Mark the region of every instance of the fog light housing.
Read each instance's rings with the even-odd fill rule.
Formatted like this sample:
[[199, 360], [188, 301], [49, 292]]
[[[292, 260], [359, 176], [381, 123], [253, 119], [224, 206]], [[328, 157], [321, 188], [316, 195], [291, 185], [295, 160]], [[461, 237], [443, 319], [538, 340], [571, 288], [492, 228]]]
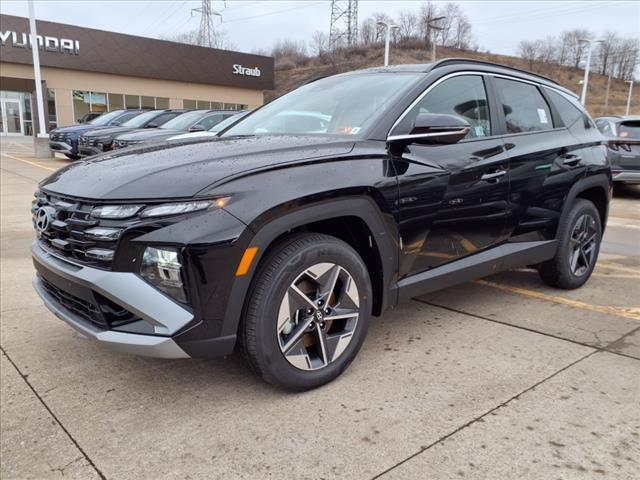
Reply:
[[140, 269], [140, 274], [144, 279], [157, 288], [181, 303], [186, 303], [186, 293], [184, 288], [181, 259], [178, 253], [175, 249], [161, 249], [148, 246], [144, 252]]

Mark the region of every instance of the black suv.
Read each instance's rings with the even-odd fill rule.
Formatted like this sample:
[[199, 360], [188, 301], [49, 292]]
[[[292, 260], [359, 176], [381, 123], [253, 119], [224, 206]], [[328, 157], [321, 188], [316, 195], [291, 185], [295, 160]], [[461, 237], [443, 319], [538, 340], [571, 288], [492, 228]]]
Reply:
[[165, 109], [163, 110], [149, 110], [123, 123], [119, 126], [94, 132], [88, 132], [80, 136], [78, 143], [80, 156], [84, 157], [108, 151], [113, 148], [113, 143], [116, 137], [125, 133], [136, 131], [145, 131], [143, 129], [156, 128], [180, 115], [184, 114], [188, 110], [180, 109]]
[[214, 138], [112, 152], [64, 168], [42, 181], [32, 206], [37, 237], [31, 249], [36, 269], [35, 288], [51, 311], [86, 336], [118, 351], [169, 358], [222, 356], [240, 347], [254, 371], [273, 384], [296, 390], [311, 389], [334, 379], [352, 362], [364, 340], [370, 318], [411, 297], [514, 267], [533, 266], [546, 283], [561, 288], [576, 288], [587, 282], [597, 259], [611, 192], [611, 174], [603, 138], [572, 93], [549, 80], [514, 69], [476, 61], [453, 59], [426, 65], [412, 65], [364, 70], [316, 80], [258, 109]]

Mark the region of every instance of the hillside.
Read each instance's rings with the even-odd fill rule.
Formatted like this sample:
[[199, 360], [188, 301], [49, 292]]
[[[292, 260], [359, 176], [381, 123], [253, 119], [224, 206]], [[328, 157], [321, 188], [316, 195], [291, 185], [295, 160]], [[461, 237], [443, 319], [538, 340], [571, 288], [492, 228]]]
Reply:
[[[276, 60], [275, 90], [266, 93], [266, 100], [269, 101], [301, 85], [310, 79], [320, 76], [383, 65], [383, 45], [371, 45], [366, 47], [358, 47], [332, 54], [326, 54], [316, 57], [282, 58]], [[458, 57], [479, 59], [503, 64], [535, 72], [550, 78], [580, 95], [582, 86], [578, 82], [583, 78], [584, 70], [536, 62], [531, 65], [526, 60], [515, 57], [454, 49], [439, 48], [437, 58]], [[621, 80], [612, 79], [611, 83], [608, 110], [604, 111], [604, 103], [607, 81], [607, 77], [597, 74], [591, 71], [587, 99], [587, 108], [592, 116], [596, 117], [606, 114], [624, 114], [625, 110], [629, 85]], [[413, 42], [392, 46], [390, 57], [390, 64], [430, 63], [431, 52]], [[640, 114], [640, 87], [636, 86], [633, 92], [630, 114]]]

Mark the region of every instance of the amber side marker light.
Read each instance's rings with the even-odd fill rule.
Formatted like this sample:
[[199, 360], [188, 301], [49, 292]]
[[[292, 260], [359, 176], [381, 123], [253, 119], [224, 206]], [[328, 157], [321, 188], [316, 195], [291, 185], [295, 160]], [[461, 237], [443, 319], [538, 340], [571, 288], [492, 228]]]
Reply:
[[249, 271], [253, 261], [258, 251], [258, 247], [248, 247], [245, 251], [239, 264], [235, 275], [238, 277], [246, 275]]

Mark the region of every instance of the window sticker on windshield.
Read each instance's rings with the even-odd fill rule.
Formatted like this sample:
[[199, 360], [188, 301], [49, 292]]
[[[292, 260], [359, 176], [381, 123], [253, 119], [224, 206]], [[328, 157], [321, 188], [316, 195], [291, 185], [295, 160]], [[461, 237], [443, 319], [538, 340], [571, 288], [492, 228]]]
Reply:
[[547, 115], [545, 110], [541, 108], [537, 109], [538, 114], [540, 123], [543, 124], [547, 124], [548, 122]]
[[476, 137], [478, 137], [485, 136], [484, 132], [484, 128], [481, 126], [475, 126], [474, 128]]

